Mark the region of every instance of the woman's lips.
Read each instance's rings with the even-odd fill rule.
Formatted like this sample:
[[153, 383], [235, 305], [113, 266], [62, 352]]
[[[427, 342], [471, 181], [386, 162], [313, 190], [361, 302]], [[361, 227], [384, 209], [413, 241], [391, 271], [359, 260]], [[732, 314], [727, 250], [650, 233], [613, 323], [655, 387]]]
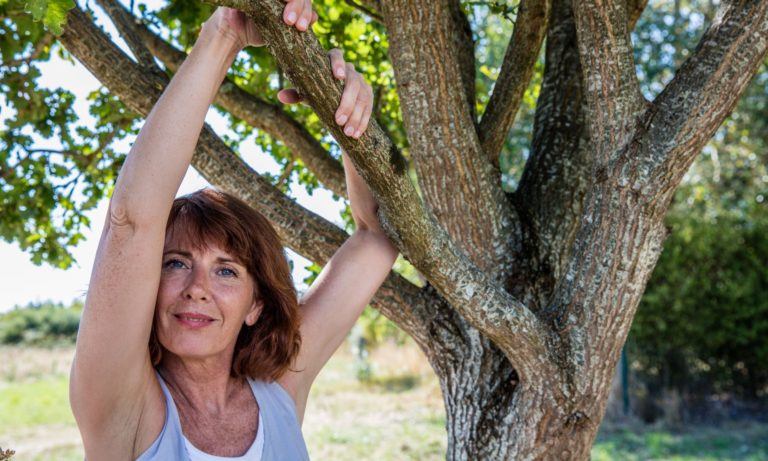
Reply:
[[215, 319], [206, 315], [197, 313], [189, 312], [184, 312], [173, 314], [173, 316], [183, 325], [190, 328], [203, 328], [212, 324]]

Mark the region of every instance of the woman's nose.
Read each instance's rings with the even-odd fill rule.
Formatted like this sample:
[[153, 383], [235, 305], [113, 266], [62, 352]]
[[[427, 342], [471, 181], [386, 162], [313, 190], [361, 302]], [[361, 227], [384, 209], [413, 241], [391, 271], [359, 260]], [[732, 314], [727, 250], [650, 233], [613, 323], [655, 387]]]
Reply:
[[208, 300], [210, 296], [209, 286], [207, 274], [205, 270], [196, 267], [191, 270], [189, 278], [183, 294], [185, 298], [196, 300]]

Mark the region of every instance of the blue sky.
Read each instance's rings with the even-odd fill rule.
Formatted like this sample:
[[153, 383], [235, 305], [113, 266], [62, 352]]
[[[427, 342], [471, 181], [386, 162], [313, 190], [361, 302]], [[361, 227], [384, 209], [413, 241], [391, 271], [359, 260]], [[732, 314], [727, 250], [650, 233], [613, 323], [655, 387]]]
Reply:
[[[86, 239], [72, 251], [78, 263], [67, 271], [45, 265], [37, 266], [31, 263], [28, 255], [19, 250], [18, 244], [0, 241], [0, 311], [8, 310], [17, 305], [24, 305], [30, 302], [50, 300], [68, 303], [77, 298], [84, 299], [95, 253], [108, 205], [105, 201], [89, 214], [93, 226], [84, 232]], [[50, 62], [41, 65], [40, 85], [51, 88], [61, 86], [73, 92], [77, 98], [75, 107], [81, 122], [88, 123], [93, 120], [88, 111], [85, 96], [102, 85], [81, 65], [69, 63], [54, 55]], [[336, 223], [341, 224], [339, 213], [341, 205], [334, 202], [330, 193], [317, 189], [310, 198], [298, 184], [292, 184], [293, 195], [300, 204]], [[278, 165], [267, 155], [252, 145], [241, 150], [241, 155], [257, 172], [277, 172]], [[207, 182], [190, 167], [178, 194], [183, 194], [208, 186]], [[294, 261], [294, 279], [298, 282], [308, 275], [304, 268], [309, 262], [289, 251], [289, 255]], [[205, 120], [220, 134], [226, 133], [226, 124], [223, 117], [211, 110]], [[0, 124], [12, 114], [0, 94]], [[132, 140], [115, 145], [121, 150], [128, 152]], [[103, 22], [108, 29], [111, 24]], [[118, 35], [112, 30], [113, 38]]]

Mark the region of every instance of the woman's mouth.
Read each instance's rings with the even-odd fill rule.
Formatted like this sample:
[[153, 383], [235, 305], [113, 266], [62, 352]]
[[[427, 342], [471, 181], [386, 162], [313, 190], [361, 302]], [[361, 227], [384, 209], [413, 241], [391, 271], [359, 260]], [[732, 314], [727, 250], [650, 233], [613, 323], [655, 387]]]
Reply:
[[216, 320], [211, 317], [203, 314], [188, 312], [184, 312], [180, 313], [172, 314], [182, 325], [193, 328], [201, 328], [207, 326], [211, 324]]

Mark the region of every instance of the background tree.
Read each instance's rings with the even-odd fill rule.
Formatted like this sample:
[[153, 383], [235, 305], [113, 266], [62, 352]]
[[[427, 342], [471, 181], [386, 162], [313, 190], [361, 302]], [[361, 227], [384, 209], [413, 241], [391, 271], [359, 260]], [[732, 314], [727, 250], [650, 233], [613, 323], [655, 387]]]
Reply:
[[[241, 54], [217, 97], [216, 106], [230, 115], [234, 132], [244, 137], [253, 133], [258, 143], [284, 165], [278, 178], [257, 174], [235, 153], [242, 138], [223, 140], [205, 127], [192, 164], [214, 186], [239, 195], [271, 220], [288, 247], [322, 265], [346, 236], [345, 231], [297, 205], [286, 193], [286, 178], [295, 174], [311, 187], [321, 185], [344, 196], [336, 137], [379, 199], [381, 218], [392, 239], [421, 275], [415, 283], [393, 272], [374, 300], [374, 305], [417, 341], [440, 379], [446, 408], [449, 459], [586, 458], [604, 412], [613, 371], [640, 299], [668, 232], [663, 219], [688, 168], [727, 116], [763, 60], [768, 46], [768, 0], [723, 2], [696, 30], [706, 30], [679, 68], [649, 93], [639, 83], [630, 34], [646, 4], [643, 0], [610, 3], [581, 0], [489, 2], [371, 0], [352, 2], [315, 1], [321, 20], [313, 34], [300, 34], [281, 25], [279, 0], [217, 0], [212, 3], [237, 7], [253, 15], [270, 47]], [[93, 22], [87, 11], [67, 0], [5, 0], [2, 7], [3, 92], [17, 113], [3, 133], [1, 236], [21, 242], [37, 259], [68, 265], [66, 246], [76, 243], [84, 211], [107, 193], [121, 160], [111, 143], [135, 131], [137, 114], [146, 116], [213, 7], [193, 2], [172, 1], [156, 12], [140, 5], [131, 10], [113, 0], [100, 0], [132, 52], [126, 55]], [[322, 46], [341, 46], [377, 87], [376, 122], [359, 142], [343, 137], [332, 118], [341, 91], [325, 70], [328, 64]], [[36, 62], [54, 50], [79, 59], [106, 87], [92, 95], [91, 111], [100, 120], [94, 130], [78, 125], [71, 96], [66, 90], [42, 91], [35, 87]], [[482, 61], [500, 53], [487, 42], [505, 31], [491, 28], [500, 17], [515, 20], [499, 70]], [[286, 76], [315, 109], [279, 107], [274, 93]], [[517, 114], [533, 120], [531, 138], [512, 129]], [[62, 140], [57, 148], [35, 146], [30, 131]], [[544, 37], [547, 41], [540, 82], [534, 76]]]

